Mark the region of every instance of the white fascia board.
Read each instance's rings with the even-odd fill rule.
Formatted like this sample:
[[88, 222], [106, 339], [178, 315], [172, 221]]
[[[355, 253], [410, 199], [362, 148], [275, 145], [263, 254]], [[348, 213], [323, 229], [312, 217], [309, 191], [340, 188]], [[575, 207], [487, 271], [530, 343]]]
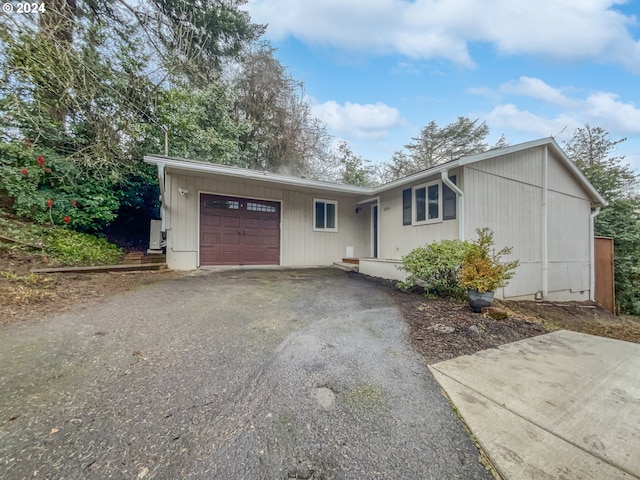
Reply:
[[438, 165], [380, 186], [373, 189], [375, 194], [400, 186], [425, 179], [432, 176], [439, 175], [444, 171], [448, 171], [455, 168], [470, 164], [520, 151], [531, 148], [548, 144], [551, 138], [545, 138], [537, 140], [503, 148], [490, 150], [477, 154], [464, 157]]
[[558, 150], [560, 148], [551, 137], [549, 137], [522, 143], [507, 147], [489, 150], [481, 153], [459, 158], [458, 163], [462, 166], [492, 158], [506, 155], [536, 147], [547, 145], [553, 143]]
[[558, 144], [553, 137], [548, 137], [499, 149], [491, 150], [479, 154], [463, 157], [458, 160], [458, 164], [462, 166], [482, 161], [490, 158], [502, 156], [532, 148], [546, 146], [550, 147], [572, 174], [590, 195], [594, 207], [600, 207], [608, 205], [605, 199], [601, 196], [576, 165], [568, 158], [566, 154]]
[[356, 196], [373, 197], [391, 189], [423, 180], [433, 176], [438, 176], [444, 171], [493, 158], [502, 156], [528, 149], [547, 145], [553, 150], [574, 176], [590, 195], [594, 207], [602, 207], [608, 204], [576, 166], [568, 157], [552, 137], [540, 139], [464, 157], [459, 159], [435, 166], [400, 179], [372, 188], [325, 182], [277, 174], [215, 164], [205, 162], [154, 155], [144, 156], [144, 162], [152, 164], [164, 163], [166, 168], [191, 172], [209, 173], [238, 178], [251, 179], [284, 185], [347, 194]]
[[608, 203], [600, 194], [584, 175], [574, 162], [569, 159], [566, 154], [552, 138], [550, 145], [561, 160], [577, 179], [591, 195], [594, 207], [604, 207], [608, 205]]
[[405, 185], [423, 180], [429, 177], [438, 176], [439, 178], [440, 172], [445, 171], [458, 167], [459, 165], [458, 161], [451, 162], [448, 162], [444, 164], [438, 165], [397, 180], [381, 185], [372, 189], [372, 195], [378, 195], [386, 191]]
[[144, 157], [144, 163], [154, 164], [163, 163], [166, 169], [188, 172], [206, 173], [249, 180], [257, 180], [287, 186], [300, 187], [346, 194], [356, 196], [372, 194], [373, 189], [349, 185], [325, 182], [253, 170], [227, 166], [191, 160], [171, 158], [162, 156], [149, 155]]

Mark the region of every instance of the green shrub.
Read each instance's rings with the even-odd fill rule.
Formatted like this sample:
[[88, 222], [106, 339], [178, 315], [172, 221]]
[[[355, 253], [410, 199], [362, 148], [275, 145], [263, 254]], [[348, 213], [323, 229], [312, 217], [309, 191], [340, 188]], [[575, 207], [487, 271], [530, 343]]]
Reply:
[[406, 281], [398, 283], [399, 288], [406, 290], [419, 286], [424, 287], [426, 293], [441, 296], [464, 298], [464, 291], [459, 283], [458, 272], [465, 257], [472, 245], [466, 241], [454, 240], [442, 240], [423, 247], [418, 247], [402, 258], [403, 264], [400, 268], [409, 274]]
[[488, 227], [476, 229], [478, 237], [466, 254], [459, 273], [460, 283], [463, 288], [483, 292], [494, 291], [498, 288], [506, 286], [509, 280], [514, 276], [515, 270], [519, 264], [518, 260], [507, 262], [502, 262], [502, 256], [511, 254], [512, 247], [505, 247], [496, 253], [493, 248], [494, 244], [493, 233]]
[[44, 251], [50, 258], [52, 263], [68, 265], [98, 265], [115, 264], [119, 262], [122, 256], [122, 250], [105, 239], [63, 228], [53, 228], [44, 230]]
[[86, 231], [96, 231], [113, 220], [120, 205], [120, 195], [117, 178], [103, 178], [91, 170], [53, 152], [41, 150], [37, 151], [18, 142], [0, 143], [0, 191], [4, 191], [13, 201], [13, 208], [16, 214], [41, 224], [60, 225], [67, 225], [75, 229]]

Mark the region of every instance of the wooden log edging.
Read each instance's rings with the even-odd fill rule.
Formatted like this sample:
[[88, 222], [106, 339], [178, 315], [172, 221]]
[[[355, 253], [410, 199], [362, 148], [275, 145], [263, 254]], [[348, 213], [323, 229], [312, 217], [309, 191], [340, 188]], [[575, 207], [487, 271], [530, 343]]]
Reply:
[[148, 263], [146, 264], [125, 264], [111, 265], [91, 266], [69, 267], [39, 268], [30, 269], [30, 272], [38, 274], [59, 273], [100, 273], [117, 272], [155, 270], [162, 270], [167, 268], [167, 263]]

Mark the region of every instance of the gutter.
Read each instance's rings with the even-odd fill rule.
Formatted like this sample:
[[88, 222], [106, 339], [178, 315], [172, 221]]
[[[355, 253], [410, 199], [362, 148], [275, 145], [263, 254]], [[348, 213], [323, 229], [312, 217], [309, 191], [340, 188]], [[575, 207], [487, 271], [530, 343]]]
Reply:
[[160, 206], [161, 229], [162, 232], [166, 232], [165, 215], [166, 204], [165, 199], [165, 164], [158, 161], [157, 165], [158, 175], [160, 194], [161, 208]]
[[594, 224], [595, 217], [599, 214], [601, 209], [600, 207], [595, 207], [597, 208], [593, 209], [590, 215], [590, 223], [589, 227], [590, 241], [590, 289], [589, 298], [591, 301], [595, 301], [595, 241], [594, 237], [595, 233]]
[[545, 145], [543, 156], [543, 178], [542, 201], [542, 297], [547, 299], [548, 293], [548, 242], [548, 147]]
[[441, 178], [443, 183], [445, 184], [456, 194], [458, 207], [458, 232], [459, 240], [464, 241], [465, 239], [465, 226], [464, 203], [464, 195], [462, 190], [450, 180], [448, 175], [449, 169], [441, 171]]

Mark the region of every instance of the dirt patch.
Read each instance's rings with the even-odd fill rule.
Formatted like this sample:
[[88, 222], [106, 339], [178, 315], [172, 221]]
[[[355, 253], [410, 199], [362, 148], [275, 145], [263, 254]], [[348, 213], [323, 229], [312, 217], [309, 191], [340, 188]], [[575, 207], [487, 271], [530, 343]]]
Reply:
[[496, 302], [509, 310], [509, 318], [502, 320], [496, 320], [486, 315], [473, 313], [466, 304], [438, 299], [430, 299], [418, 294], [408, 294], [393, 291], [392, 295], [410, 326], [412, 343], [428, 363], [434, 363], [467, 354], [560, 329], [564, 329], [622, 340], [640, 343], [640, 323], [637, 319], [616, 317], [598, 307], [591, 309], [592, 305], [572, 304], [538, 304], [534, 302]]
[[530, 302], [510, 302], [506, 301], [502, 304], [509, 309], [522, 316], [527, 316], [543, 323], [545, 327], [551, 330], [565, 329], [583, 333], [622, 340], [631, 342], [640, 343], [640, 317], [627, 315], [615, 316], [609, 312], [590, 302], [568, 302], [564, 303]]
[[512, 316], [503, 320], [496, 320], [488, 316], [474, 313], [467, 304], [440, 299], [431, 299], [417, 293], [407, 293], [391, 290], [391, 295], [400, 309], [411, 330], [410, 334], [413, 345], [429, 364], [435, 363], [462, 355], [469, 355], [478, 351], [549, 332], [541, 322], [516, 316]]
[[509, 318], [497, 320], [486, 315], [474, 313], [466, 303], [425, 297], [422, 292], [404, 293], [395, 288], [392, 282], [371, 280], [386, 285], [389, 293], [401, 311], [410, 328], [411, 342], [427, 363], [432, 364], [459, 356], [472, 354], [478, 351], [557, 330], [564, 329], [627, 341], [640, 343], [640, 318], [628, 316], [617, 317], [590, 302], [570, 302], [566, 303], [495, 301], [495, 305], [506, 310], [509, 314]]
[[179, 271], [155, 271], [100, 273], [73, 273], [42, 275], [31, 274], [29, 269], [49, 266], [44, 259], [18, 250], [0, 249], [0, 328], [10, 325], [41, 320], [53, 314], [60, 313], [73, 308], [87, 307], [116, 294], [182, 275]]

